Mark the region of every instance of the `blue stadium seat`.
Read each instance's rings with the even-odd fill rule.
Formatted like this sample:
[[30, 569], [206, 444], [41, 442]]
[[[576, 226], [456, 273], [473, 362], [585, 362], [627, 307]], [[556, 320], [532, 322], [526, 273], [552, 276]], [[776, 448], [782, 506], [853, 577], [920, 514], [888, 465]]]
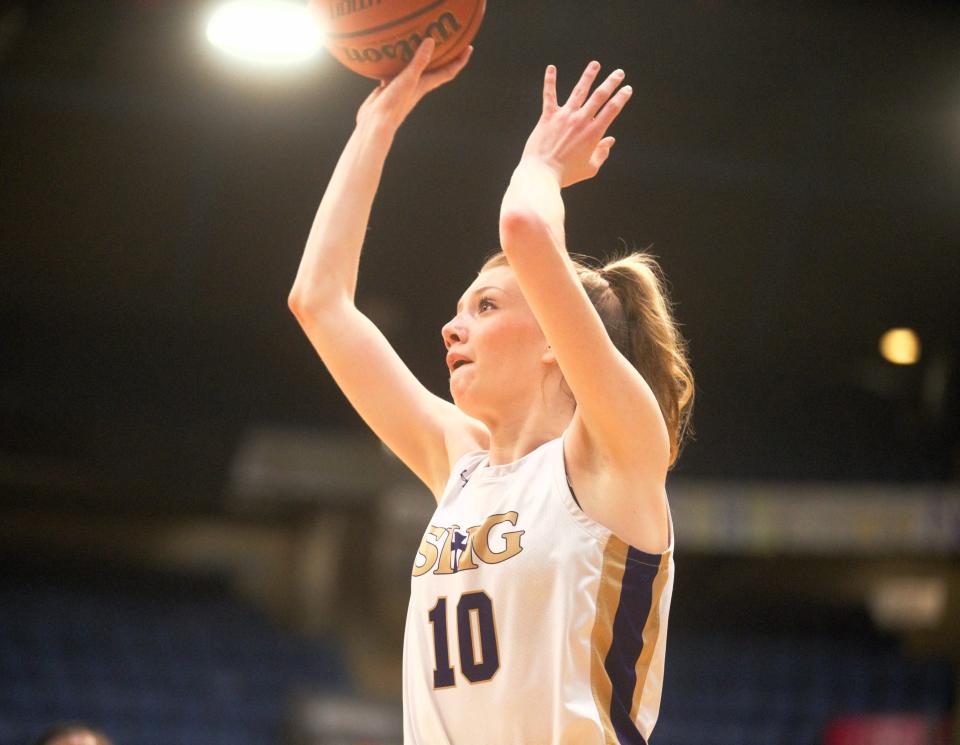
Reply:
[[306, 640], [282, 631], [220, 589], [172, 591], [167, 581], [161, 596], [125, 589], [87, 589], [65, 582], [33, 578], [29, 581], [5, 580], [0, 586], [0, 743], [27, 743], [54, 721], [86, 720], [110, 733], [117, 742], [144, 745], [216, 745], [263, 745], [277, 740], [288, 695], [302, 685], [331, 690], [350, 689], [350, 682], [335, 643]]
[[740, 635], [728, 632], [720, 635], [674, 633], [669, 642], [661, 714], [651, 745], [819, 745], [827, 723], [839, 714], [914, 710], [938, 715], [951, 710], [954, 673], [946, 660], [911, 660], [889, 646], [868, 640], [840, 640], [817, 634], [768, 637], [746, 632]]

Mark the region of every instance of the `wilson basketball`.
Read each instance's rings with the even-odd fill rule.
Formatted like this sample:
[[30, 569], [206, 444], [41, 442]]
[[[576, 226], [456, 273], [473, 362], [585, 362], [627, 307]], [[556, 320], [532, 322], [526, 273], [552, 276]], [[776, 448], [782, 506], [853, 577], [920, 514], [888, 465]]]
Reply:
[[485, 0], [311, 0], [310, 8], [324, 31], [326, 47], [334, 57], [351, 70], [373, 79], [390, 79], [405, 67], [424, 38], [430, 35], [436, 43], [429, 69], [441, 66], [453, 60], [470, 44], [479, 29], [485, 10]]

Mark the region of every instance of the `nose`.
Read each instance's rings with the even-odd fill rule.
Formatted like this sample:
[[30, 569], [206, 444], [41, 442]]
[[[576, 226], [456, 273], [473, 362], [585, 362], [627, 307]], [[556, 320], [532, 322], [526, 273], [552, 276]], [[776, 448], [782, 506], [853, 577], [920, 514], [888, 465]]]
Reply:
[[461, 315], [457, 315], [449, 321], [442, 327], [441, 332], [445, 348], [448, 349], [455, 343], [465, 343], [467, 339], [467, 327]]

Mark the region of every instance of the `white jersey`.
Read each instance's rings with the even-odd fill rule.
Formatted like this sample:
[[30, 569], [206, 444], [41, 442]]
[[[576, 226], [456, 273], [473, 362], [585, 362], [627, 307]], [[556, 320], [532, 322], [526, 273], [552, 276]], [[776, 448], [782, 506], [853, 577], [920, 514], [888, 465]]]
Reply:
[[469, 452], [457, 462], [415, 558], [404, 640], [404, 745], [620, 745], [645, 743], [655, 724], [660, 706], [668, 616], [674, 575], [672, 523], [669, 548], [662, 554], [647, 554], [628, 545], [582, 512], [569, 488], [565, 474], [562, 438], [557, 438], [510, 464], [490, 467], [487, 452]]

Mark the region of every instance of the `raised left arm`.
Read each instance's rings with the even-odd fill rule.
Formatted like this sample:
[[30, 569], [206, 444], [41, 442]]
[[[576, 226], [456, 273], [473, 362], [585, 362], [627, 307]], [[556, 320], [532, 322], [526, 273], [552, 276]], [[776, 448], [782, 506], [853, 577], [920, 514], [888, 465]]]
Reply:
[[664, 510], [663, 490], [670, 458], [669, 436], [657, 400], [641, 374], [615, 347], [581, 284], [567, 251], [564, 236], [564, 209], [560, 188], [595, 175], [609, 154], [614, 141], [604, 133], [630, 97], [630, 86], [620, 87], [623, 71], [615, 71], [587, 97], [600, 65], [591, 62], [563, 107], [556, 104], [556, 69], [548, 66], [545, 78], [542, 115], [531, 135], [502, 202], [500, 221], [500, 242], [526, 299], [536, 317], [577, 403], [570, 438], [582, 449], [584, 461], [599, 464], [634, 484], [641, 503], [631, 507], [647, 514], [645, 495], [649, 495], [649, 507], [657, 511]]

